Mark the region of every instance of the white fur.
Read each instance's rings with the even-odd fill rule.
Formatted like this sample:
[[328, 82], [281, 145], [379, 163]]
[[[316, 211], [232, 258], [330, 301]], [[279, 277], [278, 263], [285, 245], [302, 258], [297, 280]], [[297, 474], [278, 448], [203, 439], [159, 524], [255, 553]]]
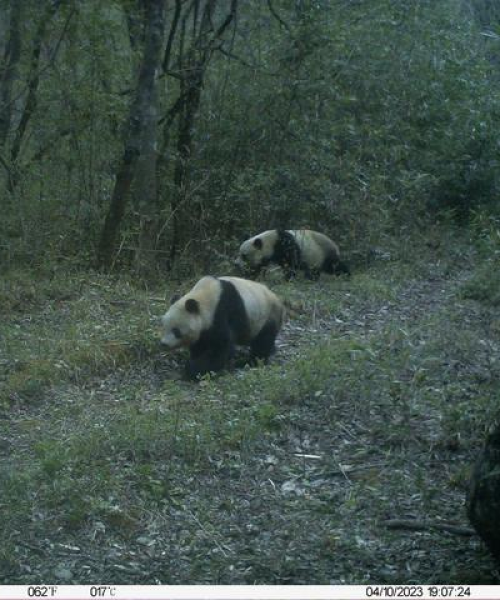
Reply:
[[[332, 253], [338, 257], [339, 253], [337, 245], [329, 238], [324, 234], [314, 231], [304, 229], [302, 230], [287, 230], [287, 233], [291, 234], [295, 240], [300, 250], [301, 256], [301, 262], [307, 265], [311, 269], [321, 269], [324, 259]], [[278, 238], [278, 234], [277, 230], [267, 230], [243, 242], [240, 247], [239, 259], [236, 263], [241, 266], [260, 267], [264, 261], [272, 256]], [[262, 243], [262, 249], [254, 247], [254, 241], [260, 239]]]
[[339, 256], [339, 252], [338, 248], [334, 242], [324, 234], [315, 231], [307, 230], [287, 230], [294, 237], [300, 249], [302, 261], [311, 269], [320, 269], [326, 256], [332, 252]]
[[[209, 275], [199, 280], [192, 290], [175, 302], [162, 318], [163, 333], [161, 339], [161, 343], [172, 349], [182, 346], [190, 346], [198, 340], [202, 331], [210, 326], [212, 318], [220, 297], [221, 287], [217, 279]], [[185, 307], [186, 301], [190, 299], [196, 300], [199, 304], [200, 309], [198, 314], [189, 313]], [[177, 338], [171, 331], [177, 327], [181, 332], [181, 337]]]
[[[162, 332], [161, 342], [172, 350], [181, 346], [190, 346], [198, 340], [202, 332], [212, 326], [214, 314], [221, 296], [221, 285], [219, 280], [208, 275], [199, 280], [192, 290], [174, 303], [162, 318]], [[284, 316], [284, 308], [277, 296], [262, 284], [236, 277], [221, 277], [220, 279], [232, 283], [242, 298], [249, 321], [250, 331], [250, 340], [234, 340], [240, 344], [246, 344], [258, 335], [263, 326], [272, 319], [280, 329]], [[199, 303], [199, 313], [195, 314], [188, 312], [185, 307], [186, 301], [192, 299]], [[173, 334], [173, 328], [179, 328], [182, 337], [178, 338]]]
[[[268, 230], [247, 240], [241, 244], [239, 252], [240, 258], [243, 263], [252, 267], [256, 267], [260, 266], [263, 260], [270, 257], [273, 253], [275, 245], [278, 239], [278, 235], [277, 230]], [[263, 248], [259, 249], [254, 246], [254, 243], [257, 238], [261, 239]]]
[[279, 298], [264, 285], [256, 282], [237, 277], [222, 277], [219, 279], [227, 281], [233, 284], [242, 298], [249, 321], [250, 331], [250, 337], [255, 338], [266, 323], [272, 320], [278, 325], [278, 329], [281, 327], [284, 315], [284, 308]]

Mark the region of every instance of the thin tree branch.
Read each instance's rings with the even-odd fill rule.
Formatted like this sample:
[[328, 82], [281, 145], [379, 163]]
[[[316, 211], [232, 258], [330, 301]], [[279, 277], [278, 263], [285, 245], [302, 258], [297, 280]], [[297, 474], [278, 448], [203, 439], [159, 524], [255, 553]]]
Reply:
[[168, 71], [173, 43], [179, 20], [181, 14], [182, 0], [175, 0], [175, 11], [166, 46], [162, 67], [163, 73]]
[[272, 15], [280, 24], [282, 26], [290, 33], [291, 33], [291, 28], [279, 15], [274, 8], [271, 0], [267, 0], [268, 7]]
[[74, 127], [68, 127], [60, 130], [54, 135], [41, 147], [25, 162], [23, 162], [22, 166], [23, 170], [31, 164], [40, 160], [45, 156], [48, 151], [54, 148], [55, 142], [69, 135], [74, 131]]
[[[37, 92], [39, 84], [39, 65], [41, 49], [46, 30], [49, 22], [55, 15], [60, 5], [60, 0], [49, 4], [39, 23], [35, 36], [31, 62], [30, 74], [28, 78], [28, 93], [23, 112], [13, 142], [11, 152], [11, 161], [15, 162], [19, 153], [21, 144], [23, 138], [29, 121], [36, 108], [37, 102]], [[63, 36], [69, 24], [69, 18], [63, 30]]]
[[238, 0], [232, 0], [230, 9], [228, 14], [222, 24], [220, 25], [213, 38], [213, 41], [221, 37], [224, 32], [236, 15], [237, 6], [238, 4]]
[[260, 66], [252, 64], [248, 62], [244, 59], [237, 55], [227, 50], [221, 45], [215, 48], [220, 52], [229, 59], [234, 60], [246, 67], [272, 77], [282, 76], [282, 73], [278, 71], [274, 72], [266, 70]]
[[474, 529], [453, 524], [437, 522], [413, 520], [414, 519], [394, 519], [392, 520], [388, 520], [384, 523], [388, 529], [398, 529], [414, 531], [436, 530], [443, 531], [457, 535], [468, 536], [476, 535]]
[[12, 165], [10, 165], [2, 154], [0, 152], [0, 163], [4, 168], [7, 174], [9, 182], [9, 188], [11, 189], [13, 186], [13, 182], [15, 178]]
[[159, 121], [160, 126], [165, 124], [167, 130], [170, 126], [172, 121], [176, 114], [180, 111], [185, 100], [188, 92], [183, 92], [177, 99], [174, 103], [168, 110], [165, 114]]
[[[38, 70], [39, 71], [33, 75], [39, 78], [39, 77], [54, 64], [56, 58], [61, 44], [63, 40], [71, 19], [76, 12], [76, 8], [73, 8], [66, 21], [60, 36], [56, 44], [55, 48], [46, 65]], [[29, 87], [29, 80], [14, 98], [10, 101], [9, 106], [11, 105], [24, 95], [26, 91]]]

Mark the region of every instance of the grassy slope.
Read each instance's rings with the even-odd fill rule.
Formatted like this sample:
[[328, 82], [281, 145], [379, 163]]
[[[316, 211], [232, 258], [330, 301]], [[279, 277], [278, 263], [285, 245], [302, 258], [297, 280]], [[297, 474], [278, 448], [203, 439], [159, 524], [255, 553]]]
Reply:
[[461, 537], [428, 529], [417, 532], [388, 529], [384, 521], [397, 518], [452, 522], [466, 526], [464, 498], [470, 464], [495, 410], [498, 372], [500, 321], [489, 301], [496, 297], [484, 283], [479, 300], [469, 300], [484, 269], [464, 242], [449, 239], [435, 251], [425, 246], [415, 253], [412, 244], [347, 280], [324, 277], [319, 283], [300, 281], [288, 286], [271, 277], [268, 285], [303, 309], [293, 315], [280, 338], [280, 350], [268, 368], [244, 369], [196, 384], [178, 380], [179, 357], [163, 355], [156, 343], [156, 317], [162, 313], [164, 290], [144, 293], [125, 281], [81, 274], [34, 280], [30, 274], [13, 275], [0, 293], [4, 322], [0, 348], [0, 402], [4, 408], [0, 437], [0, 528], [0, 581], [6, 583], [111, 581], [118, 583], [243, 583], [492, 582], [498, 575], [477, 537]]

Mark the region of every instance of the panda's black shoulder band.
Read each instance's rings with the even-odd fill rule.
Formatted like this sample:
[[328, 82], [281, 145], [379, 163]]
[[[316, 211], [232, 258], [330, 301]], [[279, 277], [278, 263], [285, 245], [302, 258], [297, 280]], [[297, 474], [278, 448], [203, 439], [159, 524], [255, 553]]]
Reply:
[[236, 332], [236, 337], [247, 337], [249, 328], [248, 316], [245, 309], [244, 301], [236, 287], [232, 282], [225, 280], [219, 280], [221, 287], [221, 293], [214, 320], [218, 324], [222, 321], [227, 323], [232, 331]]
[[278, 238], [274, 251], [273, 259], [282, 266], [286, 265], [295, 268], [299, 266], [301, 259], [300, 249], [294, 236], [286, 230], [277, 230]]

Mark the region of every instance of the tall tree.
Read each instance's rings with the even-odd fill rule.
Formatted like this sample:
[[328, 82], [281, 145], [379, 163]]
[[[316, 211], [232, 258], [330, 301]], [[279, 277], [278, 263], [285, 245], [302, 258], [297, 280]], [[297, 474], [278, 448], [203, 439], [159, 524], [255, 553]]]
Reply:
[[3, 148], [12, 125], [13, 105], [12, 94], [15, 81], [17, 77], [17, 71], [21, 50], [21, 41], [20, 30], [22, 2], [15, 0], [11, 0], [9, 14], [3, 4], [0, 9], [0, 17], [4, 23], [8, 21], [7, 14], [10, 16], [9, 36], [3, 52], [3, 57], [0, 74], [0, 148]]
[[[28, 87], [26, 99], [18, 127], [17, 127], [11, 150], [11, 160], [14, 163], [18, 157], [22, 142], [29, 122], [37, 106], [37, 93], [40, 77], [40, 56], [45, 35], [48, 25], [60, 6], [61, 0], [53, 0], [48, 3], [39, 20], [35, 34], [32, 48], [30, 69], [27, 87]], [[52, 58], [54, 60], [56, 52]], [[69, 18], [71, 18], [72, 12]]]
[[[135, 175], [139, 157], [145, 148], [151, 161], [156, 161], [155, 147], [156, 143], [156, 102], [155, 98], [156, 74], [160, 66], [165, 25], [165, 0], [144, 0], [145, 4], [146, 33], [144, 51], [139, 71], [137, 87], [131, 106], [125, 135], [124, 152], [118, 168], [110, 205], [102, 231], [98, 251], [97, 262], [100, 267], [108, 269], [112, 266], [116, 241], [129, 197], [131, 185]], [[154, 183], [150, 182], [150, 188], [144, 178], [145, 193], [149, 199], [155, 195]]]
[[[203, 85], [207, 68], [214, 51], [220, 46], [225, 31], [235, 19], [239, 0], [231, 0], [229, 8], [216, 26], [216, 17], [220, 11], [217, 0], [193, 0], [180, 19], [179, 49], [175, 71], [168, 71], [168, 54], [164, 61], [164, 68], [166, 72], [179, 80], [180, 94], [164, 123], [164, 148], [169, 136], [168, 129], [172, 123], [174, 114], [178, 116], [177, 152], [174, 173], [175, 192], [171, 202], [172, 224], [172, 237], [170, 247], [170, 265], [175, 260], [183, 233], [182, 228], [185, 223], [191, 230], [191, 225], [199, 220], [200, 215], [196, 215], [189, 204], [189, 170], [193, 147], [196, 117], [199, 109]], [[178, 1], [176, 13], [178, 19], [179, 2]], [[164, 151], [161, 157], [165, 157]]]

